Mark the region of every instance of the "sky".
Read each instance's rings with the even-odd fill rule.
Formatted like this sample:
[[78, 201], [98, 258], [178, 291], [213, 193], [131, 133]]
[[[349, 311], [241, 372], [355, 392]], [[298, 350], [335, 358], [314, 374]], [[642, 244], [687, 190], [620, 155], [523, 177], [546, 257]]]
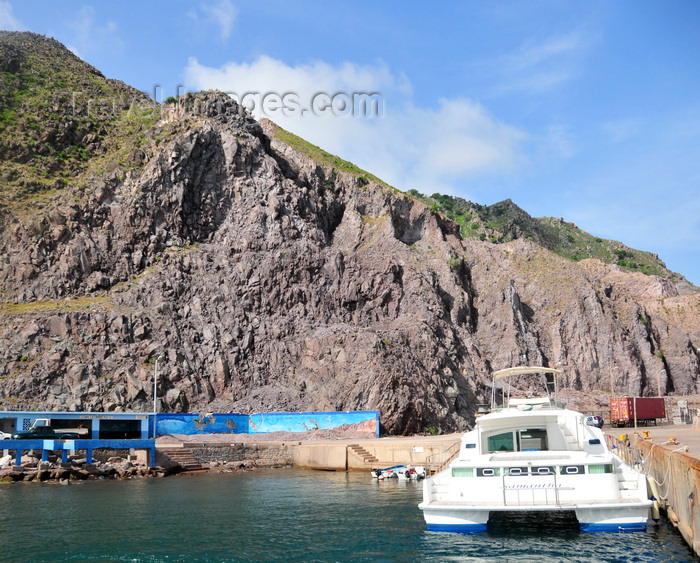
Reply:
[[700, 1], [621, 0], [617, 1], [522, 0], [445, 2], [355, 2], [224, 0], [98, 3], [0, 0], [0, 29], [31, 31], [55, 38], [108, 77], [118, 79], [159, 98], [207, 89], [222, 89], [243, 102], [256, 117], [266, 117], [315, 144], [354, 163], [400, 189], [455, 195], [486, 206], [509, 198], [534, 217], [560, 217], [595, 235], [658, 254], [668, 267], [700, 286], [700, 13]]

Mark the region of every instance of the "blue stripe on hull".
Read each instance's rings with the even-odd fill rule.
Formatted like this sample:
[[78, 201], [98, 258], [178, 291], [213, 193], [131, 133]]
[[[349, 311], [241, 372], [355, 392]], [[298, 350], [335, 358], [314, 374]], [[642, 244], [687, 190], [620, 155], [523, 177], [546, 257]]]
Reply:
[[647, 531], [647, 522], [637, 522], [635, 523], [580, 523], [580, 530], [584, 532], [643, 532]]
[[447, 532], [468, 533], [477, 533], [487, 531], [487, 524], [479, 524], [475, 523], [469, 524], [433, 524], [427, 523], [427, 531]]
[[[645, 521], [638, 523], [580, 523], [580, 530], [583, 532], [612, 532], [616, 533], [625, 532], [643, 532], [647, 531], [647, 525]], [[478, 533], [487, 531], [487, 524], [479, 524], [474, 523], [470, 524], [427, 524], [427, 531], [466, 533]]]

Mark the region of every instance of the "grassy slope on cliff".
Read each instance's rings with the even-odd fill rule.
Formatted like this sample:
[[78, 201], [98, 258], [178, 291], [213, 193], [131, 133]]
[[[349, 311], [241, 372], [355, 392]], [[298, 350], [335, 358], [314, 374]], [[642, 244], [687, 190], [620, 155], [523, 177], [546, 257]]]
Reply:
[[[82, 173], [99, 174], [136, 165], [141, 160], [133, 156], [154, 137], [153, 127], [160, 115], [159, 108], [144, 94], [121, 82], [105, 78], [98, 70], [81, 60], [57, 41], [33, 33], [17, 32], [0, 32], [0, 207], [17, 213], [23, 208], [31, 210], [37, 202], [50, 198], [70, 184], [77, 184]], [[434, 211], [456, 222], [464, 238], [501, 243], [520, 238], [527, 238], [560, 255], [576, 261], [586, 258], [597, 258], [606, 263], [617, 264], [629, 270], [657, 275], [690, 285], [683, 277], [668, 270], [656, 254], [632, 249], [618, 242], [594, 237], [560, 218], [533, 218], [509, 200], [486, 207], [457, 197], [437, 194], [427, 196], [410, 189], [408, 195], [425, 203]], [[375, 176], [281, 128], [276, 128], [275, 137], [325, 166], [354, 175], [366, 183], [373, 182], [385, 188], [396, 189]]]
[[669, 270], [656, 254], [633, 249], [619, 242], [596, 237], [580, 229], [574, 224], [563, 219], [547, 217], [533, 218], [509, 199], [489, 206], [484, 206], [456, 197], [438, 194], [427, 196], [415, 190], [409, 190], [409, 194], [430, 206], [434, 211], [442, 214], [459, 224], [462, 236], [467, 239], [474, 239], [496, 243], [503, 243], [519, 238], [526, 238], [556, 253], [573, 261], [577, 261], [588, 258], [596, 258], [605, 263], [618, 265], [628, 270], [670, 279], [674, 282], [690, 285], [682, 276]]
[[32, 33], [2, 31], [0, 37], [0, 203], [15, 210], [22, 205], [51, 195], [74, 181], [94, 157], [108, 154], [118, 145], [129, 146], [134, 130], [150, 126], [149, 113], [154, 115], [154, 104], [142, 93], [119, 81], [106, 79], [98, 70], [81, 60], [57, 41]]

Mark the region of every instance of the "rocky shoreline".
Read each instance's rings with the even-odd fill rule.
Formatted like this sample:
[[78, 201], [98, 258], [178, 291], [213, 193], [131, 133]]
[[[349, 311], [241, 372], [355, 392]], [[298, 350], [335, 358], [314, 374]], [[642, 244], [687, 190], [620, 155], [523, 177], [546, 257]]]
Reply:
[[189, 475], [205, 473], [231, 473], [237, 471], [247, 471], [263, 469], [292, 467], [287, 463], [281, 463], [264, 459], [248, 459], [237, 461], [219, 460], [206, 463], [194, 471], [188, 470], [166, 460], [162, 464], [151, 467], [139, 461], [127, 459], [134, 456], [111, 456], [104, 462], [87, 463], [85, 458], [76, 458], [64, 463], [59, 460], [51, 461], [42, 461], [33, 455], [24, 455], [20, 466], [14, 465], [14, 456], [7, 455], [0, 458], [0, 483], [33, 482], [43, 482], [65, 484], [84, 481], [109, 479], [122, 480], [141, 478], [160, 478], [177, 475]]
[[22, 464], [18, 466], [14, 465], [14, 456], [8, 455], [0, 458], [0, 483], [23, 482], [42, 482], [53, 481], [66, 484], [72, 481], [81, 481], [103, 479], [124, 479], [158, 477], [164, 477], [174, 473], [173, 469], [166, 468], [159, 466], [149, 467], [143, 463], [118, 456], [111, 456], [105, 462], [87, 463], [85, 458], [77, 458], [64, 463], [59, 461], [43, 461], [31, 455], [22, 455]]

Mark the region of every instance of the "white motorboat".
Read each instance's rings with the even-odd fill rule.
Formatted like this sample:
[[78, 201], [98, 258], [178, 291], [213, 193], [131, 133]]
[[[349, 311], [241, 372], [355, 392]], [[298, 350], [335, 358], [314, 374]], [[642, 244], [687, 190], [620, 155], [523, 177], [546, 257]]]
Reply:
[[393, 478], [398, 478], [399, 472], [403, 472], [407, 469], [407, 465], [402, 464], [397, 465], [381, 469], [375, 469], [371, 470], [372, 478], [381, 480]]
[[371, 472], [372, 478], [381, 480], [393, 478], [397, 478], [401, 480], [411, 479], [416, 480], [421, 479], [425, 477], [425, 468], [421, 466], [409, 466], [402, 464], [382, 469], [373, 469]]
[[[538, 367], [518, 367], [494, 372], [492, 392], [492, 411], [477, 418], [475, 429], [463, 435], [457, 457], [444, 469], [424, 480], [423, 501], [420, 505], [429, 531], [477, 532], [486, 530], [492, 512], [531, 512], [535, 518], [540, 511], [573, 511], [582, 531], [646, 531], [651, 504], [645, 475], [629, 465], [609, 449], [602, 431], [586, 423], [584, 414], [563, 408], [556, 400], [558, 369]], [[543, 376], [548, 391], [545, 397], [512, 397], [513, 379], [534, 374]], [[503, 397], [501, 407], [495, 407], [498, 390]]]

